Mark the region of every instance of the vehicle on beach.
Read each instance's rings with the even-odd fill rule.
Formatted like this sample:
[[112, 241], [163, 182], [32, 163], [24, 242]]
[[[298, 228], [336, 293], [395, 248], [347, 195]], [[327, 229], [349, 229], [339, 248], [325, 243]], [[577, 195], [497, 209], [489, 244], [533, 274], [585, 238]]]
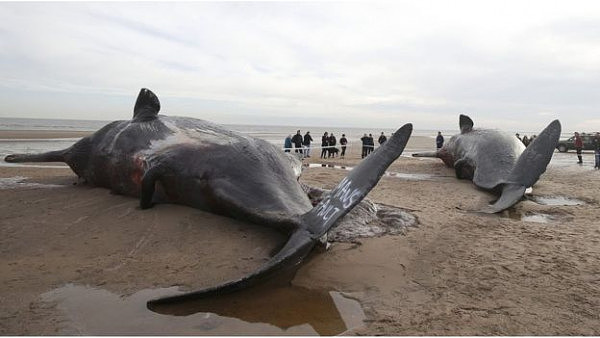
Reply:
[[[574, 136], [567, 139], [563, 139], [559, 140], [556, 148], [560, 152], [566, 152], [570, 150], [575, 150], [574, 141]], [[593, 142], [593, 137], [595, 133], [581, 133], [581, 137], [583, 142], [583, 150], [594, 150]]]

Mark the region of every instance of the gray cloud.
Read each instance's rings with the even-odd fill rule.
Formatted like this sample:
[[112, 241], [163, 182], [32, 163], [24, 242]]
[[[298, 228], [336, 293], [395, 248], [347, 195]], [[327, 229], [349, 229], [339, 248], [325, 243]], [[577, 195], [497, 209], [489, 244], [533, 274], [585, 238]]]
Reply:
[[141, 86], [151, 88], [159, 95], [169, 113], [210, 119], [220, 123], [258, 123], [281, 124], [297, 122], [355, 126], [386, 126], [414, 122], [418, 129], [453, 128], [459, 112], [471, 114], [480, 123], [507, 129], [539, 130], [554, 118], [560, 118], [565, 130], [600, 129], [596, 112], [600, 49], [600, 6], [594, 2], [540, 1], [521, 2], [513, 1], [408, 1], [404, 2], [358, 3], [231, 2], [139, 3], [0, 3], [0, 116], [121, 119], [129, 116], [130, 104]]

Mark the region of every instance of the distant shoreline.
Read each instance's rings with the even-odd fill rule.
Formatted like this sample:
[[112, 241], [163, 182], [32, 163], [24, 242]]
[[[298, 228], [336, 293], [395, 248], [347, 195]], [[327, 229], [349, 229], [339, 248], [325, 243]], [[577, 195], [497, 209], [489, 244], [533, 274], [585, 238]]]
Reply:
[[59, 130], [0, 130], [0, 139], [43, 139], [49, 139], [72, 138], [79, 138], [91, 135], [94, 131], [75, 131], [67, 130], [63, 131]]

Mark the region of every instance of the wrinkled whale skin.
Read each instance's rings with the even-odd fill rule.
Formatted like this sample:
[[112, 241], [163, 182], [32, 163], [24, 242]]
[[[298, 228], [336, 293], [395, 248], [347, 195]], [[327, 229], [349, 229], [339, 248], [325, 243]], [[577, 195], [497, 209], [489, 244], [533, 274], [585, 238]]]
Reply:
[[[158, 171], [161, 175], [152, 201], [156, 203], [166, 202], [186, 205], [204, 210], [275, 227], [290, 226], [290, 215], [300, 215], [312, 209], [312, 205], [300, 186], [285, 154], [268, 142], [231, 131], [209, 122], [198, 119], [158, 115], [156, 119], [148, 121], [115, 121], [88, 137], [83, 139], [65, 152], [66, 161], [77, 175], [94, 185], [111, 189], [114, 193], [140, 197], [142, 189], [142, 179], [147, 172]], [[235, 200], [235, 207], [227, 197]], [[214, 194], [216, 189], [223, 194]], [[273, 222], [280, 218], [283, 222]]]

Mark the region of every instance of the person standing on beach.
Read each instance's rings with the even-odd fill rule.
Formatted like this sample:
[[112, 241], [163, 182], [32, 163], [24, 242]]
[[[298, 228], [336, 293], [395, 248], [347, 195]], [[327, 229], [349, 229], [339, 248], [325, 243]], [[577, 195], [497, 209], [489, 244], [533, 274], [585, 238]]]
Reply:
[[595, 157], [595, 169], [600, 169], [600, 132], [596, 132], [594, 138], [593, 136], [592, 142], [594, 147]]
[[378, 139], [378, 142], [380, 146], [387, 141], [387, 137], [383, 134], [385, 133], [383, 131]]
[[374, 139], [372, 135], [373, 134], [369, 134], [368, 141], [367, 155], [369, 155], [374, 149]]
[[524, 135], [522, 139], [522, 143], [527, 147], [529, 145], [530, 141], [527, 136], [528, 135]]
[[292, 139], [292, 143], [293, 142], [296, 149], [295, 152], [303, 154], [302, 146], [303, 140], [303, 138], [299, 129]]
[[309, 131], [308, 130], [304, 136], [303, 144], [304, 146], [304, 156], [306, 157], [310, 157], [310, 147], [311, 143], [313, 140], [311, 136]]
[[442, 135], [441, 131], [438, 131], [438, 134], [436, 138], [436, 148], [439, 149], [443, 147], [444, 141], [444, 137]]
[[321, 145], [322, 149], [320, 158], [323, 159], [324, 159], [328, 149], [329, 143], [328, 131], [327, 133], [326, 131], [322, 137], [322, 141]]
[[336, 137], [335, 137], [333, 133], [331, 133], [329, 139], [329, 147], [328, 158], [331, 157], [335, 157], [336, 150], [335, 146], [337, 143]]
[[574, 147], [575, 147], [578, 159], [578, 161], [577, 163], [581, 165], [583, 163], [582, 160], [582, 155], [583, 141], [578, 132], [575, 132], [574, 135]]
[[286, 152], [290, 152], [290, 150], [292, 147], [292, 138], [291, 134], [285, 138], [284, 145], [284, 151]]
[[363, 158], [367, 156], [367, 152], [368, 144], [369, 143], [367, 134], [365, 133], [363, 137], [361, 139], [362, 145], [362, 149], [361, 158]]
[[517, 139], [520, 139], [518, 140], [522, 142], [522, 140], [519, 133], [516, 133], [515, 135]]
[[348, 142], [345, 136], [345, 134], [342, 134], [342, 137], [340, 138], [341, 150], [341, 158], [344, 158], [346, 149], [347, 142]]

